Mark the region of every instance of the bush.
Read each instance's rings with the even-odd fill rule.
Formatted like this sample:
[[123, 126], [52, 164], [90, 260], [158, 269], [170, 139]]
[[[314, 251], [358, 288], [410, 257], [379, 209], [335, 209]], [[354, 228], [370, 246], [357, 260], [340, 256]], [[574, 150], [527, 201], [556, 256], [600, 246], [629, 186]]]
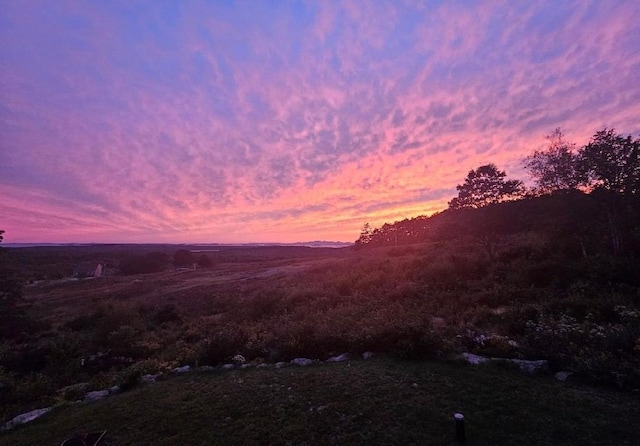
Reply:
[[147, 360], [140, 361], [130, 366], [118, 373], [115, 384], [119, 385], [122, 390], [128, 390], [137, 385], [141, 377], [147, 374], [161, 375], [169, 372], [179, 364], [174, 361], [162, 361], [155, 359], [149, 359]]
[[154, 316], [153, 320], [156, 324], [160, 325], [168, 323], [181, 323], [182, 319], [176, 306], [172, 303], [168, 303], [163, 306], [158, 310]]

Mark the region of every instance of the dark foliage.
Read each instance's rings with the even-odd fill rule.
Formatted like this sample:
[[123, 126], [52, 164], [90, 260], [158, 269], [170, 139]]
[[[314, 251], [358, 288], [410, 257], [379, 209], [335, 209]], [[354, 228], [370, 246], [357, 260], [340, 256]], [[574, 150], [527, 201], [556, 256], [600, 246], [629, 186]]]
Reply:
[[141, 274], [145, 274], [163, 271], [167, 268], [168, 261], [168, 257], [166, 254], [158, 252], [152, 252], [145, 255], [141, 254], [131, 254], [127, 256], [120, 261], [119, 267], [121, 274], [128, 275]]
[[458, 193], [458, 197], [453, 198], [449, 203], [450, 209], [479, 208], [509, 199], [515, 198], [522, 195], [524, 191], [523, 183], [518, 180], [505, 180], [506, 173], [500, 170], [493, 164], [487, 164], [469, 172], [463, 184], [456, 186]]
[[175, 267], [191, 267], [195, 262], [194, 255], [190, 250], [186, 249], [177, 250], [173, 256], [173, 263]]
[[197, 263], [198, 267], [203, 268], [209, 268], [213, 266], [213, 264], [210, 258], [205, 254], [201, 254], [197, 259]]
[[624, 136], [616, 133], [614, 129], [605, 128], [594, 135], [589, 143], [579, 151], [579, 167], [588, 179], [592, 187], [600, 187], [610, 191], [625, 194], [640, 194], [640, 139], [633, 139], [631, 135]]
[[546, 150], [536, 151], [524, 160], [524, 165], [529, 172], [536, 185], [535, 193], [540, 194], [546, 194], [566, 190], [573, 190], [585, 183], [586, 179], [580, 171], [577, 154], [574, 143], [567, 142], [561, 129], [557, 128], [547, 137], [549, 144]]

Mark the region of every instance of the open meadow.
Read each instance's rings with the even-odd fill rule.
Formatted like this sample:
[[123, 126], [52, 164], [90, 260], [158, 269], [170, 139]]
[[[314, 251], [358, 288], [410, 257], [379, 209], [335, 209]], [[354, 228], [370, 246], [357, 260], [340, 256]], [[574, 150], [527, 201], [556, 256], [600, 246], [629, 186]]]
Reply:
[[[575, 444], [590, 438], [593, 444], [631, 444], [640, 434], [632, 420], [640, 414], [637, 398], [640, 319], [635, 288], [608, 287], [585, 279], [598, 264], [576, 264], [562, 270], [544, 253], [545, 247], [533, 233], [504, 237], [495, 258], [489, 263], [482, 245], [470, 238], [371, 248], [230, 247], [207, 251], [208, 267], [172, 268], [155, 273], [64, 279], [31, 278], [22, 291], [20, 325], [0, 350], [4, 422], [27, 410], [54, 406], [58, 409], [31, 424], [0, 435], [0, 444], [55, 444], [71, 433], [92, 429], [108, 429], [114, 444], [234, 444], [263, 442], [275, 444], [365, 444], [377, 439], [384, 444], [447, 444], [453, 439], [452, 414], [457, 410], [466, 411], [474, 444], [520, 444], [523, 434], [536, 439], [535, 444]], [[528, 377], [508, 366], [467, 366], [459, 359], [461, 352], [493, 357], [547, 361], [544, 371]], [[121, 262], [133, 253], [94, 248], [66, 249], [68, 262]], [[320, 361], [349, 352], [349, 362], [278, 369], [273, 365], [301, 357]], [[125, 393], [94, 404], [73, 404], [86, 393], [116, 386]], [[25, 273], [35, 255], [9, 249], [8, 255]], [[177, 366], [198, 370], [188, 377], [172, 378]], [[553, 374], [560, 371], [571, 373], [567, 382], [554, 381]], [[262, 369], [222, 371], [227, 364]], [[160, 382], [139, 387], [149, 374]], [[165, 257], [183, 248], [167, 245]], [[374, 352], [372, 361], [359, 359], [364, 352]], [[530, 261], [537, 254], [547, 263]]]

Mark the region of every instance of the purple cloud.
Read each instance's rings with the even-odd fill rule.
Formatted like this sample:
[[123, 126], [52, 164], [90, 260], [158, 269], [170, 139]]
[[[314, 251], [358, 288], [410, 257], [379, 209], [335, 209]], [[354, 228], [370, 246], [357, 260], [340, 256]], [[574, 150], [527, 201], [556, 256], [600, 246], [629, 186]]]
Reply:
[[492, 161], [512, 174], [523, 174], [518, 160], [545, 143], [544, 135], [559, 125], [580, 145], [604, 125], [638, 135], [640, 105], [640, 29], [635, 22], [640, 6], [628, 1], [506, 3], [335, 2], [275, 4], [4, 2], [0, 10], [0, 185], [0, 223], [9, 241], [288, 241], [325, 238], [352, 240], [365, 220], [375, 224], [442, 209], [470, 168]]

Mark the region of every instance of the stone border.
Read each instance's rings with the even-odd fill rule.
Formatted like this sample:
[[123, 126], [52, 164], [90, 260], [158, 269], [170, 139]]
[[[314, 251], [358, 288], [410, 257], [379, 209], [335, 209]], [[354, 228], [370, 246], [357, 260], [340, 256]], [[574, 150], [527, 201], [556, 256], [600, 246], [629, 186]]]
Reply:
[[[352, 358], [347, 352], [330, 358], [324, 361], [314, 360], [307, 358], [295, 358], [289, 362], [278, 362], [274, 364], [264, 363], [255, 363], [240, 361], [224, 364], [220, 367], [206, 366], [197, 367], [193, 368], [188, 365], [177, 367], [171, 370], [172, 374], [179, 375], [194, 372], [209, 372], [256, 368], [261, 369], [273, 368], [277, 369], [286, 367], [292, 365], [304, 367], [316, 364], [348, 361]], [[0, 431], [6, 431], [14, 428], [20, 425], [28, 423], [44, 415], [52, 410], [55, 406], [45, 407], [18, 415], [1, 426]], [[102, 400], [114, 394], [121, 393], [121, 386], [115, 385], [108, 389], [98, 390], [86, 392], [81, 400], [75, 401], [78, 403], [88, 403]], [[162, 375], [160, 374], [146, 374], [139, 378], [138, 383], [142, 384], [155, 383]], [[66, 389], [88, 387], [88, 383], [79, 383], [62, 388], [57, 392], [64, 392]], [[373, 357], [374, 353], [368, 351], [362, 354], [362, 359], [367, 360]], [[245, 359], [239, 355], [236, 355], [237, 358]]]

